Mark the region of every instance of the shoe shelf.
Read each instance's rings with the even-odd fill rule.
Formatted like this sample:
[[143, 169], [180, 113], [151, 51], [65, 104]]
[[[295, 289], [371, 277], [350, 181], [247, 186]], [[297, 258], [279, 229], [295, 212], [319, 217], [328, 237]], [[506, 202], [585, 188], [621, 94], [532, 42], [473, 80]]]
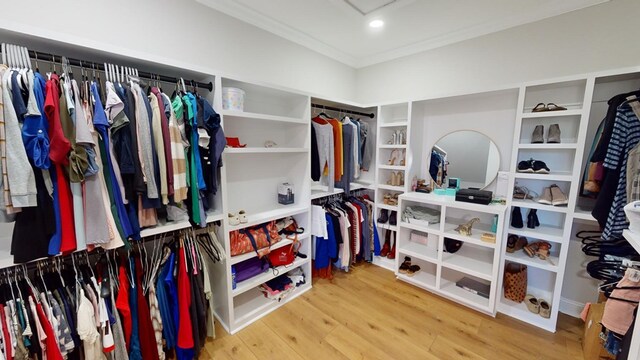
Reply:
[[228, 231], [233, 231], [238, 230], [271, 221], [280, 219], [285, 217], [292, 216], [310, 211], [307, 205], [302, 206], [288, 205], [276, 205], [274, 209], [254, 214], [247, 214], [247, 223], [242, 223], [238, 225], [231, 225], [227, 223], [228, 227]]
[[522, 118], [526, 118], [530, 119], [537, 118], [560, 117], [567, 116], [580, 116], [583, 114], [583, 110], [580, 108], [578, 109], [571, 109], [554, 111], [532, 112], [525, 112], [522, 114]]
[[448, 268], [486, 280], [491, 281], [493, 277], [494, 259], [494, 250], [471, 245], [472, 244], [463, 244], [457, 252], [453, 253], [449, 253], [443, 252], [442, 257], [442, 265]]
[[515, 172], [514, 176], [515, 178], [522, 179], [540, 180], [557, 181], [570, 182], [572, 179], [572, 173], [568, 171], [551, 171], [549, 174], [537, 173]]
[[384, 184], [378, 184], [377, 188], [378, 187], [380, 189], [394, 191], [399, 192], [403, 192], [405, 191], [405, 187], [403, 186], [396, 186]]
[[[514, 262], [533, 267], [552, 272], [558, 272], [559, 257], [556, 255], [555, 257], [553, 254], [545, 260], [540, 259], [537, 256], [532, 258], [527, 255], [522, 249], [513, 253], [505, 253], [504, 259], [508, 261]], [[556, 244], [552, 244], [553, 247]]]
[[[411, 275], [397, 272], [397, 278], [411, 284], [430, 291], [437, 291], [438, 271], [438, 265], [430, 261], [426, 261], [412, 257], [412, 265], [416, 265], [420, 266], [420, 270]], [[410, 254], [399, 251], [400, 258], [398, 262], [402, 263], [404, 256], [411, 256]]]
[[[399, 249], [398, 253], [402, 254], [425, 261], [433, 263], [438, 263], [438, 248], [430, 246], [412, 241], [404, 241]], [[399, 255], [399, 262], [402, 263], [404, 257], [401, 255]]]
[[568, 141], [561, 143], [554, 144], [552, 143], [547, 143], [539, 144], [541, 143], [532, 144], [522, 143], [518, 145], [518, 149], [542, 150], [575, 150], [577, 147], [576, 139], [569, 139]]
[[[504, 314], [537, 327], [541, 328], [550, 332], [555, 332], [556, 328], [555, 321], [544, 318], [538, 314], [533, 313], [529, 311], [525, 303], [526, 302], [518, 303], [505, 298], [501, 293], [501, 299], [498, 305], [498, 311]], [[539, 292], [533, 291], [534, 296], [538, 297]], [[550, 297], [544, 297], [542, 298], [550, 299]]]
[[377, 223], [378, 228], [386, 230], [394, 231], [394, 232], [398, 231], [398, 226], [396, 225], [391, 225], [387, 222], [385, 223]]
[[407, 127], [408, 125], [408, 121], [404, 120], [391, 122], [389, 123], [380, 124], [380, 127], [383, 128], [396, 128]]
[[527, 200], [521, 199], [523, 200], [513, 200], [511, 204], [512, 206], [517, 207], [515, 206], [522, 208], [542, 210], [546, 211], [563, 213], [567, 213], [568, 209], [567, 205], [555, 206], [553, 205], [543, 204], [536, 201], [527, 199]]
[[[252, 258], [258, 255], [253, 251], [248, 253], [231, 257], [229, 261], [230, 266]], [[282, 235], [280, 241], [270, 246], [270, 250], [273, 251], [279, 248], [292, 244], [294, 240], [288, 239], [286, 235]], [[310, 237], [310, 231], [306, 231], [302, 234], [298, 234], [298, 241], [301, 241]]]
[[380, 209], [385, 209], [391, 211], [398, 211], [398, 206], [396, 205], [390, 205], [382, 203], [377, 203], [376, 206]]
[[378, 165], [378, 169], [401, 171], [407, 170], [405, 169], [407, 168], [406, 166], [394, 165]]
[[283, 123], [300, 124], [307, 125], [308, 123], [307, 119], [282, 116], [272, 115], [255, 113], [239, 111], [229, 110], [222, 110], [221, 113], [225, 119], [229, 118], [230, 121], [235, 121], [238, 119], [248, 119], [256, 121], [279, 122]]
[[529, 238], [537, 238], [541, 239], [560, 243], [564, 243], [563, 239], [564, 229], [560, 227], [553, 226], [547, 225], [540, 225], [534, 229], [530, 229], [526, 227], [519, 229], [513, 227], [509, 227], [508, 233]]
[[236, 289], [232, 289], [232, 295], [235, 297], [260, 285], [279, 276], [287, 273], [292, 270], [305, 264], [310, 262], [310, 258], [297, 258], [291, 265], [285, 266], [279, 266], [273, 269], [268, 269], [266, 272], [243, 281], [236, 284]]
[[378, 147], [381, 149], [392, 149], [390, 150], [397, 149], [406, 149], [408, 145], [404, 144], [383, 144]]
[[[422, 206], [439, 209], [441, 214], [439, 222], [431, 224], [400, 222], [396, 259], [396, 270], [402, 264], [405, 255], [411, 257], [412, 263], [427, 264], [432, 268], [425, 280], [415, 280], [419, 275], [410, 276], [395, 271], [399, 279], [405, 281], [487, 314], [494, 316], [496, 311], [496, 299], [495, 290], [499, 281], [498, 276], [500, 264], [499, 250], [502, 246], [502, 238], [506, 206], [500, 205], [482, 205], [455, 201], [450, 197], [416, 193], [407, 193], [399, 196], [400, 210], [410, 206]], [[489, 299], [456, 286], [456, 282], [465, 277], [490, 285]], [[472, 225], [472, 236], [463, 236], [454, 230], [459, 224], [463, 224], [475, 216], [481, 220]], [[490, 243], [480, 240], [482, 233], [491, 232], [491, 224], [496, 214], [498, 218], [496, 242]], [[444, 252], [444, 237], [464, 241], [462, 247], [455, 253]], [[409, 239], [412, 230], [428, 234], [426, 244], [418, 243]]]

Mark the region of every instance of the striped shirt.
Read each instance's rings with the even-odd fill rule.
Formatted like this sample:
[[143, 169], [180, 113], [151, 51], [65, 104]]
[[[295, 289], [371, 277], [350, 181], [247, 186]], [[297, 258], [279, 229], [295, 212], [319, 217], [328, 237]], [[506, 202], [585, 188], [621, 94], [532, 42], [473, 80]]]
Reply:
[[601, 237], [605, 240], [621, 239], [623, 230], [628, 228], [629, 224], [624, 213], [624, 207], [627, 203], [627, 177], [626, 179], [628, 154], [630, 150], [640, 143], [640, 121], [627, 101], [618, 107], [612, 135], [608, 146], [604, 164], [606, 168], [614, 170], [620, 165], [620, 175], [613, 202]]

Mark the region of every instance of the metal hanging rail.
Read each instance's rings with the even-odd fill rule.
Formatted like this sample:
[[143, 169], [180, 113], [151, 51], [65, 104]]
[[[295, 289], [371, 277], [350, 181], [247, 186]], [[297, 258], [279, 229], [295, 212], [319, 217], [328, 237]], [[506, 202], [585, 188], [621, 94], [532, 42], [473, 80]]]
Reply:
[[354, 110], [342, 109], [334, 107], [317, 104], [312, 103], [310, 107], [315, 108], [332, 111], [340, 112], [372, 118], [376, 117], [374, 113], [367, 113], [355, 111]]
[[[66, 57], [70, 65], [83, 68], [90, 71], [92, 70], [105, 71], [104, 64], [98, 63], [91, 61], [87, 61]], [[37, 61], [44, 61], [59, 64], [62, 56], [36, 51], [30, 50], [28, 51], [30, 59]], [[138, 71], [138, 77], [170, 83], [178, 83], [181, 79], [179, 78], [168, 76], [142, 71]], [[183, 79], [186, 85], [209, 90], [209, 91], [213, 91], [214, 86], [212, 82], [207, 83]]]

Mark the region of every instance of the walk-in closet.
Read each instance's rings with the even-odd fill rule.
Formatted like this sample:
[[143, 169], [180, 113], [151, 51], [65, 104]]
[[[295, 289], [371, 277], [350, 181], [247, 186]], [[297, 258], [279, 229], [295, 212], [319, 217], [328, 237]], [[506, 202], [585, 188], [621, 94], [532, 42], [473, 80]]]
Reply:
[[640, 360], [640, 60], [640, 50], [632, 40], [640, 7], [637, 0], [507, 1], [385, 0], [271, 1], [249, 0], [130, 1], [108, 0], [86, 4], [69, 0], [27, 1], [6, 5], [0, 16], [0, 360], [327, 359], [529, 359]]

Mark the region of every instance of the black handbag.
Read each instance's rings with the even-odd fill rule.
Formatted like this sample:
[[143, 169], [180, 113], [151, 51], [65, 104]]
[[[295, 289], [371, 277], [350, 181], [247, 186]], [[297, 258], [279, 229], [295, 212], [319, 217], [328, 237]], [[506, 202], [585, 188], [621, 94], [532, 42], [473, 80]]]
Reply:
[[461, 247], [463, 242], [461, 241], [445, 237], [444, 242], [444, 247], [445, 252], [450, 253], [454, 253], [458, 251]]

